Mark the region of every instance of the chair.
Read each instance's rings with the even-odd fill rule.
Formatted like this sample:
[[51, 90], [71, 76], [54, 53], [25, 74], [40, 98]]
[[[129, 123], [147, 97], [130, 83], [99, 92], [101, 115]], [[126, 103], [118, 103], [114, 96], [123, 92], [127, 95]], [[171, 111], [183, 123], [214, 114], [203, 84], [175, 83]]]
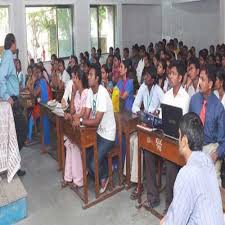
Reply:
[[122, 186], [122, 130], [120, 118], [120, 114], [118, 113], [114, 113], [116, 122], [116, 133], [118, 137], [118, 142], [108, 154], [108, 159], [109, 177], [109, 188], [111, 192], [114, 188], [113, 181], [113, 159], [116, 158], [118, 159], [118, 170], [119, 186]]

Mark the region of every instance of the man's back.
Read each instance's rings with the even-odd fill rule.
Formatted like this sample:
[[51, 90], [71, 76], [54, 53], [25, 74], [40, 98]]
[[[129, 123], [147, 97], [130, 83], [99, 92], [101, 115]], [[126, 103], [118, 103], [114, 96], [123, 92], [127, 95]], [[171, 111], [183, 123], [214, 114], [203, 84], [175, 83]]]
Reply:
[[214, 166], [212, 160], [205, 154], [201, 152], [192, 152], [192, 153], [187, 163], [180, 171], [177, 177], [174, 188], [174, 198], [166, 216], [166, 225], [172, 224], [181, 225], [179, 224], [190, 225], [224, 225], [221, 197], [217, 180]]

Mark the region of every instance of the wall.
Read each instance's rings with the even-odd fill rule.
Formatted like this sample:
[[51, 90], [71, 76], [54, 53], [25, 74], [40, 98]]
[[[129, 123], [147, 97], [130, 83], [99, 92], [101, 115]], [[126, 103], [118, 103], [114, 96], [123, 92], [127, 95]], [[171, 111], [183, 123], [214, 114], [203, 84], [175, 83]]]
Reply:
[[188, 3], [167, 5], [162, 6], [163, 26], [163, 37], [176, 37], [183, 40], [189, 46], [195, 45], [198, 49], [202, 48], [207, 47], [212, 44], [218, 44], [220, 37], [220, 31], [219, 27], [220, 21], [220, 0], [200, 0], [202, 1]]
[[130, 47], [135, 43], [149, 45], [150, 42], [154, 42], [160, 40], [162, 36], [162, 21], [161, 6], [159, 5], [122, 5], [122, 43], [123, 47]]

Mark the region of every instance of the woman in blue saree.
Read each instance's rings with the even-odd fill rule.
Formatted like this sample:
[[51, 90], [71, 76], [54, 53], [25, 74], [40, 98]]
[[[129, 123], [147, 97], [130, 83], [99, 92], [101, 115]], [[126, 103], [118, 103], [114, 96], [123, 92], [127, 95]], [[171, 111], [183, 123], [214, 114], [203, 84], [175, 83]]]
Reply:
[[[28, 127], [27, 144], [31, 144], [32, 142], [32, 133], [35, 120], [36, 121], [41, 118], [40, 117], [40, 107], [39, 103], [44, 103], [46, 104], [52, 98], [51, 91], [47, 83], [47, 82], [42, 75], [42, 73], [41, 68], [37, 65], [35, 65], [33, 69], [34, 70], [33, 72], [35, 80], [36, 80], [34, 86], [34, 95], [37, 100], [33, 110], [30, 115], [28, 122]], [[43, 116], [43, 125], [44, 143], [44, 147], [46, 147], [50, 145], [50, 125], [47, 116]], [[46, 152], [44, 149], [42, 152]]]

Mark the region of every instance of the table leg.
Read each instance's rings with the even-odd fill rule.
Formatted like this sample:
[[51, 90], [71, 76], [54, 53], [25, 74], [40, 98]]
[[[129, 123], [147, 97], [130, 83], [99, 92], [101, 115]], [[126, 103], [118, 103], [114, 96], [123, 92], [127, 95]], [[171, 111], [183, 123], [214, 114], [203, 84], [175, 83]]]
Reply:
[[98, 153], [97, 146], [95, 143], [94, 148], [94, 162], [95, 178], [95, 190], [96, 198], [100, 197], [99, 196], [99, 175], [98, 160]]
[[64, 163], [62, 159], [64, 159], [65, 158], [64, 153], [64, 146], [65, 145], [61, 146], [61, 142], [63, 142], [63, 138], [61, 133], [60, 118], [56, 116], [56, 123], [57, 139], [57, 152], [58, 164], [59, 170], [63, 169]]
[[43, 117], [44, 115], [43, 108], [44, 107], [40, 106], [40, 140], [42, 147], [40, 148], [42, 148], [44, 144], [43, 129]]
[[87, 168], [86, 161], [86, 148], [83, 148], [82, 146], [81, 153], [82, 162], [83, 176], [83, 187], [84, 197], [83, 195], [84, 199], [83, 197], [84, 201], [84, 204], [87, 205], [88, 203], [88, 187], [87, 176], [86, 172]]
[[[140, 139], [138, 136], [138, 205], [140, 206], [142, 201], [141, 198], [141, 172], [142, 164], [141, 159], [142, 149], [140, 145]], [[139, 134], [138, 135], [139, 137]]]
[[129, 189], [131, 185], [130, 178], [131, 180], [131, 168], [130, 163], [131, 165], [130, 158], [130, 137], [129, 133], [125, 132], [126, 148], [126, 189]]

